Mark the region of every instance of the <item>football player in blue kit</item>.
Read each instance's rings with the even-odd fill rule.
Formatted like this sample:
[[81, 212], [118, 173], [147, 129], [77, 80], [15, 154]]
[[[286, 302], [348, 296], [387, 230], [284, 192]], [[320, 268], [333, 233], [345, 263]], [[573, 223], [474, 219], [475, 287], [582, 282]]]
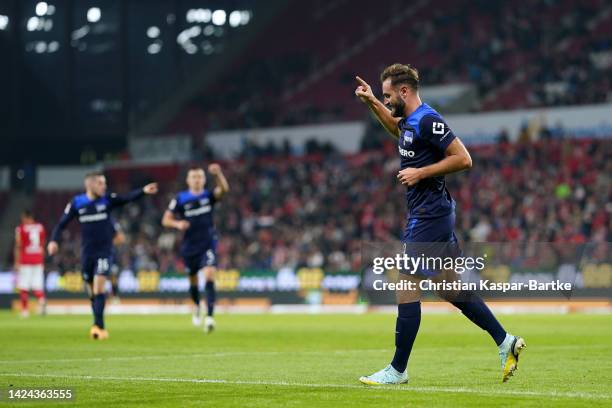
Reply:
[[85, 180], [85, 193], [76, 196], [68, 203], [60, 220], [54, 230], [47, 248], [49, 255], [53, 256], [58, 252], [61, 234], [72, 219], [76, 218], [80, 224], [81, 236], [81, 252], [82, 276], [88, 287], [94, 319], [94, 323], [90, 330], [90, 338], [95, 339], [105, 339], [109, 337], [104, 323], [105, 291], [106, 281], [110, 273], [113, 253], [113, 239], [115, 235], [115, 229], [111, 215], [111, 211], [116, 208], [138, 199], [145, 195], [156, 194], [158, 190], [157, 183], [150, 183], [125, 195], [118, 195], [114, 193], [107, 193], [107, 185], [105, 175], [100, 172], [93, 172], [86, 175]]
[[[374, 95], [370, 86], [360, 77], [356, 77], [358, 84], [355, 93], [367, 106], [387, 132], [397, 139], [401, 166], [396, 179], [405, 186], [408, 211], [406, 226], [403, 238], [404, 247], [409, 248], [425, 244], [456, 253], [460, 252], [454, 231], [455, 217], [455, 202], [446, 187], [444, 175], [472, 168], [472, 160], [465, 146], [449, 127], [440, 114], [419, 99], [419, 72], [409, 65], [394, 64], [387, 67], [381, 74], [383, 101], [378, 100]], [[372, 385], [404, 383], [408, 381], [407, 365], [411, 350], [419, 328], [421, 317], [421, 293], [418, 289], [397, 291], [398, 311], [395, 334], [395, 354], [390, 364], [382, 370], [360, 378], [361, 383]], [[497, 320], [485, 303], [476, 293], [464, 291], [450, 295], [438, 293], [441, 297], [450, 302], [475, 324], [489, 333], [498, 347], [502, 371], [502, 381], [506, 382], [516, 369], [520, 352], [525, 346], [524, 340], [507, 332]], [[402, 274], [402, 279], [411, 280], [418, 277]]]
[[162, 223], [164, 227], [177, 229], [184, 232], [181, 248], [181, 254], [189, 274], [190, 294], [194, 304], [194, 309], [192, 319], [193, 324], [197, 326], [202, 324], [200, 301], [200, 295], [198, 285], [198, 274], [201, 270], [205, 278], [205, 290], [207, 310], [207, 315], [204, 320], [204, 331], [209, 334], [215, 327], [215, 322], [213, 316], [216, 295], [215, 291], [216, 255], [217, 234], [215, 229], [213, 216], [216, 203], [229, 191], [229, 185], [218, 164], [210, 164], [207, 171], [215, 178], [215, 186], [213, 190], [206, 188], [206, 176], [203, 167], [193, 167], [188, 170], [186, 182], [189, 189], [179, 192], [170, 203], [163, 216]]

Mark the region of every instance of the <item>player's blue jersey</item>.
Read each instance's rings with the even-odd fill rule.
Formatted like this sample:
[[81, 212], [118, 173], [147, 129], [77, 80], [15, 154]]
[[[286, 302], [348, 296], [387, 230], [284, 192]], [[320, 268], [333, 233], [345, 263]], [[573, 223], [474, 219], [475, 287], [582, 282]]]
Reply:
[[188, 221], [191, 224], [184, 234], [181, 246], [181, 252], [184, 257], [187, 257], [204, 253], [216, 239], [216, 232], [214, 227], [213, 216], [214, 208], [216, 201], [213, 193], [209, 189], [204, 189], [200, 194], [194, 194], [188, 190], [180, 192], [177, 195], [170, 203], [168, 209], [178, 218]]
[[[400, 130], [398, 148], [401, 160], [401, 169], [410, 168], [421, 168], [440, 161], [445, 157], [445, 150], [456, 137], [439, 114], [427, 104], [423, 103], [412, 113], [397, 124]], [[439, 176], [422, 180], [415, 185], [407, 188], [406, 196], [408, 207], [408, 219], [419, 219], [434, 218], [448, 215], [454, 211], [455, 203], [446, 187], [444, 176]]]
[[92, 200], [85, 194], [81, 194], [76, 196], [68, 203], [58, 224], [55, 228], [52, 235], [52, 240], [58, 242], [62, 231], [74, 217], [80, 222], [82, 242], [81, 247], [82, 257], [101, 258], [108, 258], [112, 255], [113, 249], [113, 238], [116, 232], [114, 222], [111, 216], [111, 211], [116, 208], [141, 197], [145, 194], [141, 188], [123, 196], [112, 193]]

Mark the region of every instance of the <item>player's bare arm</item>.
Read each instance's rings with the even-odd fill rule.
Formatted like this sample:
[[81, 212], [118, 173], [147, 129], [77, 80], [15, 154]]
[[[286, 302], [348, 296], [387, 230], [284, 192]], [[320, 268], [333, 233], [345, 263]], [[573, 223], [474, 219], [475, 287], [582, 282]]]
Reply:
[[213, 192], [216, 199], [221, 199], [229, 190], [229, 184], [223, 173], [219, 164], [214, 163], [209, 165], [208, 170], [211, 175], [215, 178], [216, 186]]
[[185, 220], [177, 219], [174, 215], [170, 210], [166, 210], [162, 218], [162, 226], [169, 228], [173, 228], [182, 231], [189, 229], [190, 223]]
[[397, 177], [401, 183], [408, 186], [412, 186], [424, 179], [448, 174], [468, 169], [472, 167], [472, 160], [468, 151], [459, 138], [455, 138], [450, 144], [445, 151], [445, 157], [443, 160], [421, 168], [405, 168], [398, 173]]
[[358, 85], [355, 91], [355, 95], [359, 97], [361, 101], [367, 105], [370, 110], [385, 129], [390, 134], [396, 138], [399, 138], [399, 131], [398, 124], [401, 118], [393, 117], [390, 110], [380, 100], [375, 97], [369, 84], [357, 75], [356, 78]]

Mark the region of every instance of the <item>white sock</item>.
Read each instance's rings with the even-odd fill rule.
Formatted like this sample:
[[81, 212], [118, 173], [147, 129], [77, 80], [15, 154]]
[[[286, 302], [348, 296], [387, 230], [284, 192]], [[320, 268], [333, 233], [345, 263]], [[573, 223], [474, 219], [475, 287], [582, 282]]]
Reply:
[[507, 332], [504, 340], [498, 347], [500, 350], [508, 347], [514, 339], [514, 336], [508, 333]]

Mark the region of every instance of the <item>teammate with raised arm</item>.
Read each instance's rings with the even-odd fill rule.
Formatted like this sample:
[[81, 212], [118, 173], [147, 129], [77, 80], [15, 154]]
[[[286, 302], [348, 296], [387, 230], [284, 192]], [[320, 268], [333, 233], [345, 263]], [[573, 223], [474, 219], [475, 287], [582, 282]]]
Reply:
[[113, 250], [113, 239], [116, 233], [110, 213], [113, 209], [139, 199], [144, 195], [156, 194], [158, 190], [157, 183], [150, 183], [125, 195], [118, 195], [114, 193], [107, 193], [107, 185], [105, 175], [100, 172], [93, 172], [86, 175], [85, 180], [85, 193], [75, 196], [67, 205], [59, 222], [53, 231], [52, 236], [47, 248], [49, 255], [55, 255], [58, 251], [62, 232], [72, 219], [76, 218], [79, 222], [81, 231], [81, 260], [83, 280], [87, 283], [94, 319], [94, 323], [90, 330], [90, 338], [95, 339], [105, 339], [109, 336], [104, 324], [105, 291], [106, 282], [110, 272]]
[[189, 189], [179, 192], [170, 203], [163, 216], [162, 223], [164, 227], [177, 229], [184, 232], [181, 248], [181, 253], [189, 274], [190, 293], [194, 306], [192, 321], [195, 326], [199, 326], [202, 322], [198, 281], [198, 272], [202, 271], [205, 278], [205, 290], [207, 309], [207, 315], [204, 322], [204, 332], [209, 333], [215, 328], [214, 313], [214, 306], [216, 297], [215, 286], [217, 234], [214, 225], [213, 215], [215, 205], [229, 190], [229, 185], [218, 164], [211, 164], [208, 168], [209, 173], [215, 178], [215, 187], [212, 191], [206, 187], [206, 176], [203, 168], [198, 166], [191, 167], [188, 171], [186, 182]]
[[[360, 77], [356, 77], [358, 84], [355, 93], [368, 107], [387, 132], [397, 139], [401, 165], [396, 179], [406, 187], [408, 211], [406, 227], [403, 238], [407, 254], [412, 247], [424, 244], [456, 253], [460, 252], [454, 231], [455, 217], [455, 203], [446, 187], [444, 175], [471, 168], [472, 162], [470, 155], [464, 145], [448, 126], [439, 113], [421, 101], [419, 94], [419, 78], [417, 70], [409, 65], [394, 64], [387, 67], [381, 75], [383, 103], [375, 97], [370, 86]], [[360, 382], [371, 385], [404, 383], [408, 381], [407, 365], [411, 350], [419, 328], [421, 317], [420, 289], [397, 291], [398, 311], [395, 334], [395, 355], [388, 366], [372, 375], [361, 377]], [[467, 317], [478, 326], [489, 333], [498, 347], [502, 370], [502, 381], [506, 382], [516, 369], [519, 355], [525, 344], [522, 338], [507, 333], [480, 297], [473, 292], [461, 291], [451, 296], [440, 295], [459, 309]], [[417, 277], [402, 274], [402, 279], [410, 280]]]

